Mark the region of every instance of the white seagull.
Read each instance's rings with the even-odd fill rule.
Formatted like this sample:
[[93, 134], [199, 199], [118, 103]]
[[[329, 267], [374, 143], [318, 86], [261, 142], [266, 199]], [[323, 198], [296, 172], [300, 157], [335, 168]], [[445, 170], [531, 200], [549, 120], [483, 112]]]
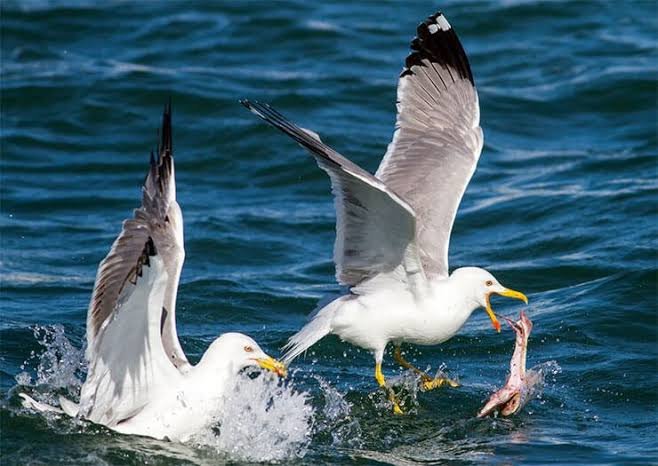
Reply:
[[474, 267], [459, 268], [448, 274], [448, 249], [451, 230], [461, 198], [476, 167], [483, 144], [478, 98], [468, 59], [456, 34], [444, 16], [439, 11], [419, 25], [398, 84], [397, 121], [393, 138], [374, 176], [323, 143], [316, 133], [296, 126], [266, 104], [246, 101], [241, 102], [251, 111], [291, 137], [311, 153], [319, 165], [330, 177], [337, 215], [334, 257], [337, 281], [350, 291], [312, 314], [309, 322], [288, 341], [283, 361], [287, 364], [327, 334], [336, 334], [343, 340], [374, 352], [375, 377], [380, 386], [386, 389], [396, 414], [401, 410], [381, 371], [382, 356], [388, 343], [393, 341], [395, 358], [402, 366], [420, 373], [425, 390], [451, 382], [445, 378], [435, 379], [412, 366], [401, 356], [400, 343], [434, 345], [448, 340], [458, 332], [475, 309], [484, 306], [497, 332], [500, 325], [490, 305], [492, 293], [527, 301], [526, 295], [503, 286], [486, 270]]
[[142, 189], [142, 205], [134, 211], [134, 216], [124, 221], [122, 230], [105, 259], [100, 263], [87, 317], [87, 357], [89, 370], [81, 390], [80, 405], [60, 397], [61, 409], [43, 404], [22, 393], [23, 405], [42, 411], [53, 411], [83, 418], [126, 434], [134, 434], [175, 441], [184, 441], [211, 423], [213, 412], [221, 408], [224, 393], [240, 370], [249, 366], [257, 366], [284, 376], [286, 371], [283, 364], [266, 355], [254, 340], [243, 334], [227, 333], [220, 336], [211, 344], [197, 365], [191, 366], [180, 345], [176, 330], [175, 308], [178, 285], [185, 254], [183, 242], [183, 218], [176, 197], [172, 141], [171, 108], [168, 104], [164, 112], [157, 159], [151, 152], [150, 168]]

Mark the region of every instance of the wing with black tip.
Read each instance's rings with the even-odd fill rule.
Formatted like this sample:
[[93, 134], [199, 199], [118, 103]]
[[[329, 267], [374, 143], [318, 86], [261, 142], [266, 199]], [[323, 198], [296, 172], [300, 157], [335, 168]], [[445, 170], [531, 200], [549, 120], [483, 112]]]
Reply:
[[163, 383], [170, 383], [190, 366], [178, 342], [175, 326], [175, 304], [180, 273], [184, 259], [182, 214], [176, 200], [176, 194], [172, 146], [171, 109], [167, 105], [163, 117], [160, 144], [156, 155], [151, 154], [150, 168], [142, 189], [142, 205], [134, 211], [134, 216], [124, 221], [122, 230], [105, 259], [100, 263], [87, 318], [87, 356], [90, 371], [81, 392], [81, 413], [90, 420], [112, 426], [136, 414], [148, 401], [153, 390]]
[[436, 13], [419, 25], [398, 84], [397, 106], [398, 112], [394, 136], [375, 175], [413, 208], [417, 219], [416, 235], [422, 264], [427, 275], [448, 276], [448, 250], [451, 231], [459, 204], [478, 162], [483, 143], [483, 134], [479, 125], [480, 117], [478, 97], [468, 59], [454, 30], [441, 13]]

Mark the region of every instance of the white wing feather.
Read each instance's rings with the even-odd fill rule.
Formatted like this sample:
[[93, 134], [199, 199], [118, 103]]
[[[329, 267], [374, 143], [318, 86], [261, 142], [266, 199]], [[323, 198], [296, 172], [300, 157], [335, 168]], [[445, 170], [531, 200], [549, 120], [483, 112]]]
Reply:
[[142, 273], [135, 285], [128, 283], [120, 298], [120, 303], [111, 321], [105, 328], [95, 346], [94, 358], [90, 363], [89, 374], [82, 389], [80, 407], [84, 417], [94, 422], [113, 427], [138, 413], [160, 389], [181, 380], [182, 375], [168, 359], [163, 347], [160, 334], [161, 314], [168, 279], [163, 260], [155, 254], [142, 267]]
[[451, 231], [459, 204], [478, 162], [483, 143], [478, 98], [468, 60], [455, 32], [442, 14], [436, 13], [418, 26], [417, 36], [411, 43], [412, 52], [407, 58], [405, 68], [401, 74], [398, 87], [398, 113], [394, 137], [375, 175], [413, 208], [417, 218], [417, 238], [421, 260], [427, 275], [448, 276], [448, 250]]
[[414, 285], [414, 281], [424, 276], [418, 255], [415, 238], [415, 215], [411, 207], [381, 181], [323, 143], [317, 134], [293, 124], [269, 106], [255, 102], [243, 101], [244, 105], [267, 122], [293, 138], [313, 155], [320, 167], [329, 175], [334, 195], [337, 219], [334, 258], [338, 283], [354, 287], [381, 274], [393, 275], [401, 281]]
[[122, 230], [105, 259], [100, 263], [87, 318], [87, 358], [89, 362], [89, 372], [81, 393], [80, 414], [93, 421], [112, 426], [136, 414], [159, 388], [175, 381], [190, 367], [178, 341], [175, 325], [175, 304], [179, 278], [184, 258], [181, 210], [176, 202], [171, 130], [171, 110], [168, 105], [163, 116], [162, 136], [157, 159], [152, 154], [150, 169], [143, 186], [142, 206], [135, 210], [133, 218], [124, 221]]

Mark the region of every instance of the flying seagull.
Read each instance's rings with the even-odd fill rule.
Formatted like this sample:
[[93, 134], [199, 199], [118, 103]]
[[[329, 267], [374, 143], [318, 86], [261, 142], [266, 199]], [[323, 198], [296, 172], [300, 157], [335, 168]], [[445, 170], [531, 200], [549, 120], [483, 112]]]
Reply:
[[458, 332], [475, 309], [484, 306], [497, 332], [500, 325], [490, 305], [490, 296], [494, 293], [528, 302], [524, 294], [504, 287], [486, 270], [474, 267], [459, 268], [448, 274], [448, 249], [451, 230], [460, 201], [477, 164], [483, 144], [478, 97], [468, 59], [456, 34], [442, 13], [438, 12], [420, 24], [399, 79], [397, 101], [398, 113], [394, 136], [374, 176], [323, 143], [317, 134], [296, 126], [268, 105], [255, 102], [241, 101], [248, 109], [292, 138], [309, 151], [330, 178], [334, 196], [337, 220], [334, 258], [337, 282], [348, 287], [350, 291], [312, 314], [309, 322], [287, 342], [284, 360], [287, 364], [327, 334], [336, 334], [343, 340], [372, 351], [375, 358], [375, 379], [387, 391], [395, 412], [402, 412], [392, 391], [387, 387], [381, 368], [385, 348], [390, 341], [395, 345], [394, 357], [399, 364], [420, 373], [424, 389], [431, 389], [450, 381], [435, 379], [414, 367], [401, 356], [400, 343], [434, 345], [448, 340]]
[[227, 333], [220, 336], [211, 344], [197, 365], [190, 364], [181, 347], [176, 330], [175, 308], [178, 285], [185, 254], [183, 240], [183, 218], [176, 197], [172, 139], [171, 104], [165, 107], [157, 156], [151, 153], [150, 168], [142, 189], [142, 206], [134, 210], [134, 216], [124, 221], [122, 230], [105, 259], [100, 263], [87, 316], [87, 357], [89, 370], [81, 391], [79, 405], [60, 397], [61, 409], [43, 404], [22, 393], [24, 405], [42, 411], [54, 411], [80, 417], [108, 427], [118, 432], [179, 441], [184, 441], [211, 423], [214, 409], [220, 407], [225, 390], [239, 371], [248, 366], [257, 366], [284, 376], [286, 371], [283, 364], [266, 355], [254, 340], [243, 334]]

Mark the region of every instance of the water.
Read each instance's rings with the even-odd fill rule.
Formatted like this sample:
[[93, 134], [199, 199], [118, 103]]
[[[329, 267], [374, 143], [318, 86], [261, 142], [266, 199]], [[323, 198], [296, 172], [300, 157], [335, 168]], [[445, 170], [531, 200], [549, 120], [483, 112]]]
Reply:
[[[231, 329], [248, 333], [273, 355], [302, 324], [318, 299], [337, 291], [331, 261], [335, 217], [326, 176], [301, 149], [245, 111], [237, 102], [242, 97], [268, 101], [363, 166], [374, 171], [392, 134], [396, 80], [417, 23], [438, 7], [431, 3], [334, 3], [320, 6], [300, 1], [257, 3], [118, 2], [96, 7], [93, 1], [2, 1], [1, 265], [0, 379], [3, 464], [215, 464], [226, 461], [280, 460], [309, 464], [483, 464], [645, 463], [658, 461], [655, 432], [657, 416], [656, 224], [657, 216], [657, 8], [654, 2], [445, 1], [440, 5], [464, 42], [479, 90], [486, 147], [458, 215], [451, 247], [451, 266], [478, 265], [489, 268], [502, 282], [528, 293], [534, 330], [530, 339], [528, 367], [555, 360], [561, 369], [548, 372], [542, 393], [513, 418], [476, 420], [475, 414], [491, 392], [503, 384], [515, 339], [509, 330], [494, 334], [484, 312], [477, 312], [458, 336], [438, 348], [407, 348], [418, 365], [459, 377], [463, 387], [424, 393], [386, 355], [384, 372], [401, 387], [410, 415], [392, 416], [374, 382], [372, 356], [329, 336], [295, 364], [293, 377], [281, 386], [257, 378], [244, 384], [247, 395], [238, 398], [255, 413], [250, 426], [239, 419], [197, 445], [180, 445], [118, 435], [95, 425], [33, 414], [19, 407], [18, 382], [39, 396], [73, 395], [85, 371], [78, 353], [84, 338], [85, 313], [97, 265], [107, 251], [123, 219], [137, 206], [149, 150], [155, 145], [162, 103], [172, 97], [179, 200], [184, 211], [187, 254], [177, 308], [182, 345], [195, 361], [217, 334]], [[499, 313], [515, 317], [520, 306], [500, 298], [493, 304]], [[260, 433], [267, 434], [257, 447], [245, 447]]]

